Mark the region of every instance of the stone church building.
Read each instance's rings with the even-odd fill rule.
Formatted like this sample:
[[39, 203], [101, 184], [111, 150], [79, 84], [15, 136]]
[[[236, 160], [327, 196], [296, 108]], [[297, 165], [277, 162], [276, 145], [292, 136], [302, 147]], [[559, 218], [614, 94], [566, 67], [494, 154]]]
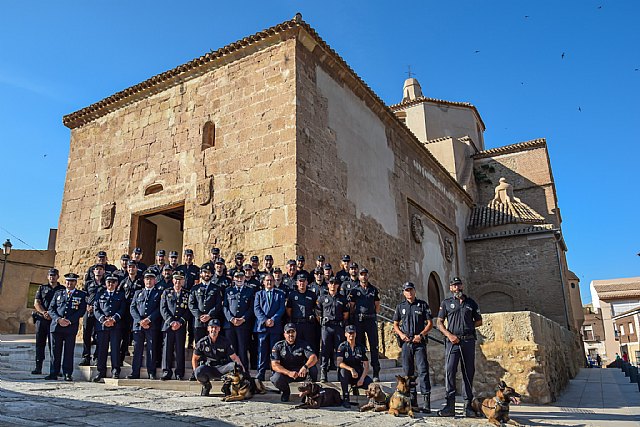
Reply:
[[64, 117], [64, 125], [71, 129], [70, 152], [56, 247], [56, 265], [64, 271], [86, 271], [98, 250], [106, 250], [113, 261], [137, 246], [143, 247], [149, 263], [156, 249], [177, 250], [193, 248], [197, 262], [205, 262], [210, 247], [219, 246], [228, 262], [235, 252], [263, 256], [271, 253], [279, 267], [299, 253], [310, 259], [321, 253], [336, 267], [344, 253], [370, 270], [370, 276], [390, 304], [400, 297], [400, 284], [408, 279], [417, 284], [418, 294], [435, 307], [448, 293], [448, 280], [457, 275], [467, 282], [467, 292], [477, 299], [484, 312], [532, 310], [570, 329], [576, 329], [574, 313], [581, 312], [578, 287], [570, 287], [560, 213], [546, 142], [541, 139], [485, 150], [484, 123], [474, 105], [425, 97], [416, 79], [406, 80], [401, 103], [387, 106], [341, 57], [299, 16], [185, 63]]

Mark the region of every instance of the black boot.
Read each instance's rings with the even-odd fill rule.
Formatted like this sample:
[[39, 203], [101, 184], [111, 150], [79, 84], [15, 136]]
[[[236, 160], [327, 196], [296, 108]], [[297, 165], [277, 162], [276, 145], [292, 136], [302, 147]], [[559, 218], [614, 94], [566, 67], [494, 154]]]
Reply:
[[90, 357], [88, 356], [84, 356], [82, 360], [78, 365], [79, 366], [90, 366], [91, 364]]
[[207, 381], [208, 382], [203, 383], [201, 392], [201, 396], [209, 396], [212, 386], [211, 382]]
[[444, 407], [437, 412], [438, 416], [443, 417], [454, 417], [455, 415], [455, 399], [448, 398]]
[[411, 405], [414, 410], [419, 410], [419, 408], [417, 396], [417, 392], [415, 388], [411, 388], [410, 391], [410, 397]]
[[34, 370], [32, 371], [31, 372], [32, 375], [38, 375], [42, 374], [42, 368], [43, 362], [41, 361], [36, 361], [36, 366]]
[[472, 406], [472, 402], [470, 401], [465, 401], [465, 417], [469, 418], [473, 418], [477, 417], [477, 413], [475, 411]]
[[322, 368], [321, 369], [320, 378], [320, 382], [327, 382], [327, 373], [326, 369]]
[[343, 404], [342, 402], [343, 407], [349, 409], [351, 405], [350, 406], [350, 402], [349, 393], [344, 393], [343, 396]]
[[425, 393], [427, 394], [423, 394], [423, 403], [422, 412], [425, 413], [429, 414], [431, 413], [430, 402], [430, 394], [432, 393]]

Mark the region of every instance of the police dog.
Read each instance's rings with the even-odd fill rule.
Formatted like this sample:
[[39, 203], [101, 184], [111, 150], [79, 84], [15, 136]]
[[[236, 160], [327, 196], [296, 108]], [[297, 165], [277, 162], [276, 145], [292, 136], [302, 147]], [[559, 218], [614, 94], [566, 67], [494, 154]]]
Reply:
[[321, 407], [340, 406], [342, 403], [342, 399], [339, 392], [333, 388], [325, 387], [313, 382], [305, 382], [298, 387], [299, 395], [302, 399], [302, 404], [295, 406], [295, 409], [316, 409]]
[[359, 408], [360, 412], [363, 412], [371, 410], [375, 412], [381, 412], [389, 410], [389, 396], [384, 392], [379, 384], [375, 383], [371, 383], [368, 387], [364, 394], [369, 399], [367, 403], [363, 405]]
[[262, 382], [258, 379], [251, 377], [236, 363], [232, 372], [226, 374], [222, 377], [223, 381], [223, 386], [222, 388], [225, 395], [222, 399], [223, 401], [228, 402], [239, 401], [249, 399], [255, 394], [266, 394], [266, 389]]
[[501, 381], [496, 388], [496, 394], [493, 398], [479, 399], [475, 398], [472, 402], [472, 409], [476, 412], [476, 416], [483, 415], [493, 424], [497, 426], [508, 424], [519, 426], [520, 424], [514, 420], [510, 419], [509, 414], [509, 407], [510, 403], [519, 404], [521, 395], [515, 391], [512, 387], [507, 386], [505, 382]]
[[396, 391], [392, 395], [389, 401], [389, 414], [396, 416], [403, 414], [407, 414], [409, 417], [414, 418], [414, 413], [411, 404], [410, 392], [409, 385], [412, 378], [396, 375], [397, 383]]

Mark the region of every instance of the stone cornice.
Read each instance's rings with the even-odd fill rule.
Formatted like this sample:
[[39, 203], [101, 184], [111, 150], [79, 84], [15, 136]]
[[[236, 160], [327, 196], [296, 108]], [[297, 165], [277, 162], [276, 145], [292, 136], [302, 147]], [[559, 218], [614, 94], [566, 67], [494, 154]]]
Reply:
[[394, 112], [403, 110], [404, 109], [421, 103], [428, 102], [444, 105], [451, 106], [470, 108], [474, 111], [483, 127], [483, 131], [486, 127], [477, 109], [473, 104], [465, 102], [448, 101], [440, 99], [421, 96], [413, 100], [405, 101], [395, 104], [390, 105], [389, 108]]
[[487, 150], [481, 151], [473, 155], [472, 158], [475, 159], [485, 158], [514, 153], [533, 149], [538, 148], [546, 148], [546, 138], [539, 138], [537, 139], [531, 140], [514, 144], [501, 147], [494, 148]]

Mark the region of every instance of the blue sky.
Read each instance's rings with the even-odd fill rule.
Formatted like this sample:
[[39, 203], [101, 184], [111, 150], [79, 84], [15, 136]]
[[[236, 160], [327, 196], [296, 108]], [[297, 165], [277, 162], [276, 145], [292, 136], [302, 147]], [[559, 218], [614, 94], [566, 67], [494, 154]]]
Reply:
[[234, 2], [204, 1], [183, 2], [155, 1], [56, 1], [3, 0], [0, 4], [0, 120], [3, 173], [3, 207], [0, 211], [0, 240], [11, 239], [15, 248], [46, 248], [48, 229], [57, 227], [69, 149], [69, 130], [62, 125], [62, 116], [219, 47], [291, 18], [298, 11], [388, 105], [400, 101], [408, 64], [419, 80], [426, 96], [475, 104], [487, 126], [484, 143], [489, 148], [541, 137], [547, 138], [562, 216], [570, 268], [581, 278], [583, 300], [589, 301], [588, 287], [590, 280], [640, 275], [637, 172], [640, 117], [640, 32], [636, 31], [640, 13], [639, 1], [372, 1], [254, 1]]

